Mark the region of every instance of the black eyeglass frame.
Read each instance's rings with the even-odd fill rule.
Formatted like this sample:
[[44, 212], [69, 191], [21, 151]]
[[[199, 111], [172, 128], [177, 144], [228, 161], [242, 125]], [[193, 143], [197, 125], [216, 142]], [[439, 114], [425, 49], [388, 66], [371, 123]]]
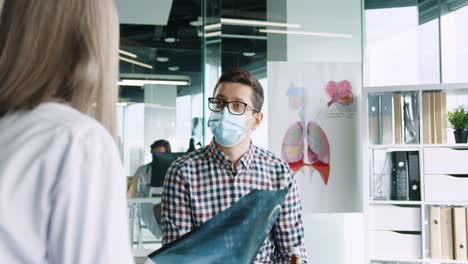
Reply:
[[[252, 110], [254, 113], [258, 113], [261, 111], [259, 111], [253, 107], [244, 102], [236, 100], [230, 101], [226, 101], [220, 98], [213, 97], [209, 97], [208, 100], [208, 107], [211, 111], [216, 112], [220, 112], [225, 108], [227, 107], [228, 110], [231, 114], [236, 115], [243, 115], [248, 108], [251, 108], [248, 110]], [[237, 113], [230, 110], [232, 109], [228, 106], [232, 104], [230, 103], [239, 103], [244, 106], [242, 113]], [[224, 105], [219, 109], [213, 109], [211, 106], [211, 104], [216, 104], [215, 100], [216, 101], [218, 101], [222, 103]]]

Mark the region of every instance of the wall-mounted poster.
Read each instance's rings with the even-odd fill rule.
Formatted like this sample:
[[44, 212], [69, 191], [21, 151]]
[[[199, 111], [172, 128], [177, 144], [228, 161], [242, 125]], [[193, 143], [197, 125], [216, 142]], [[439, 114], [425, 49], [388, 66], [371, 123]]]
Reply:
[[360, 158], [358, 106], [361, 87], [361, 63], [308, 63], [268, 62], [268, 83], [269, 145], [270, 149], [288, 163], [294, 172], [301, 197], [304, 212], [319, 212], [323, 213], [340, 212], [352, 212], [361, 211], [361, 181], [358, 172]]

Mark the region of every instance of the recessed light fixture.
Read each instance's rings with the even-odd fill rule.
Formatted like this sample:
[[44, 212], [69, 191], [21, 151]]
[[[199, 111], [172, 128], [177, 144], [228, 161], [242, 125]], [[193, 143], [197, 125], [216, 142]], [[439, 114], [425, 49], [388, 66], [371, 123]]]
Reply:
[[173, 71], [177, 71], [181, 68], [178, 66], [171, 66], [167, 68], [169, 69], [167, 70]]
[[165, 62], [169, 61], [169, 58], [167, 57], [157, 57], [156, 60], [160, 62]]
[[198, 17], [197, 20], [191, 21], [188, 23], [192, 26], [197, 27], [202, 25], [202, 18], [200, 17]]
[[174, 43], [178, 41], [178, 39], [174, 37], [167, 37], [163, 40], [167, 43]]
[[242, 56], [251, 57], [253, 56], [257, 53], [253, 52], [243, 52], [242, 54], [244, 55]]

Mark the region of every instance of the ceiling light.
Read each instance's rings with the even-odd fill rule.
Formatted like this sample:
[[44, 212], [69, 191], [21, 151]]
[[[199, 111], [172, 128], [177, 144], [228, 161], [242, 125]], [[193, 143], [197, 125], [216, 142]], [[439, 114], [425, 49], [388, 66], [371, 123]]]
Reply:
[[302, 26], [298, 24], [293, 24], [277, 22], [253, 20], [235, 19], [229, 18], [221, 18], [221, 23], [227, 25], [249, 26], [265, 26], [280, 27], [284, 27], [299, 28]]
[[253, 56], [257, 53], [253, 52], [243, 52], [242, 54], [244, 55], [242, 56], [251, 57]]
[[123, 86], [140, 86], [140, 87], [147, 84], [168, 85], [189, 85], [189, 82], [186, 80], [147, 80], [127, 79], [123, 79], [122, 81], [118, 82], [118, 85]]
[[177, 71], [181, 68], [178, 66], [171, 66], [167, 68], [169, 69], [167, 70], [173, 71]]
[[137, 58], [138, 56], [136, 54], [123, 50], [119, 49], [119, 53], [133, 58]]
[[178, 39], [174, 37], [167, 37], [163, 40], [167, 43], [174, 43], [178, 41]]
[[212, 32], [206, 33], [204, 34], [205, 38], [220, 36], [221, 36], [221, 31], [214, 31]]
[[126, 82], [121, 81], [117, 82], [117, 85], [120, 86], [130, 86], [141, 87], [145, 84], [144, 83], [138, 82]]
[[208, 31], [216, 29], [220, 29], [221, 27], [221, 23], [217, 23], [213, 24], [210, 24], [205, 26], [204, 28], [207, 32]]
[[297, 35], [315, 36], [326, 37], [346, 38], [352, 38], [352, 35], [348, 34], [327, 33], [319, 32], [296, 31], [284, 30], [263, 29], [260, 29], [259, 32], [264, 33], [284, 34]]
[[160, 62], [166, 62], [170, 59], [167, 57], [157, 57], [156, 60]]
[[148, 64], [147, 64], [134, 60], [119, 56], [119, 59], [123, 61], [131, 63], [145, 68], [152, 69], [153, 69], [153, 66]]

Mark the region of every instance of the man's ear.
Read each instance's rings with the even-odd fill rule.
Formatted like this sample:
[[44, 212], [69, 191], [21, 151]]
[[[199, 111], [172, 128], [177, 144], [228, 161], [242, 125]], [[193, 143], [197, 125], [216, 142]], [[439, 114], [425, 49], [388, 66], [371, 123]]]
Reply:
[[259, 112], [254, 115], [254, 123], [252, 127], [252, 130], [256, 130], [261, 123], [263, 119], [263, 113], [261, 112]]

